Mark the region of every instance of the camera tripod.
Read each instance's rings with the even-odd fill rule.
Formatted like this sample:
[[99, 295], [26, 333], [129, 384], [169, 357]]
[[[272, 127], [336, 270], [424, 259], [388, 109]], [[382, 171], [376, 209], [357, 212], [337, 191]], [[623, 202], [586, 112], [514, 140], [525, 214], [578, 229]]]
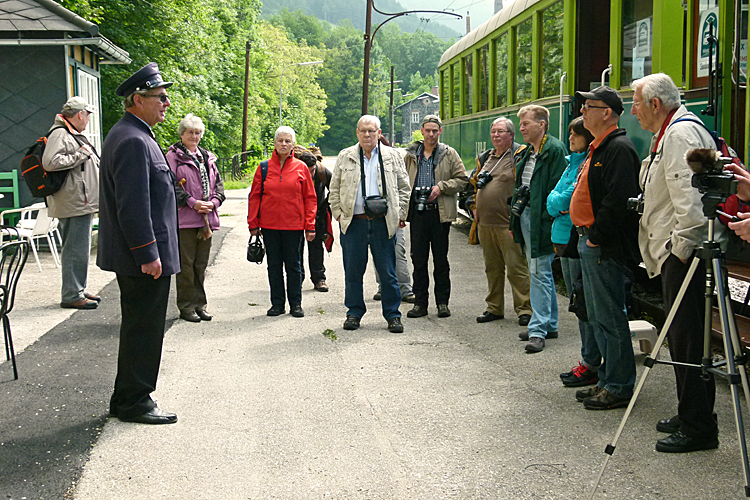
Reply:
[[[720, 261], [720, 244], [714, 240], [714, 228], [716, 213], [716, 204], [711, 211], [706, 205], [704, 197], [704, 212], [713, 212], [708, 215], [708, 240], [697, 250], [658, 338], [650, 353], [643, 362], [646, 368], [639, 381], [621, 422], [612, 441], [605, 449], [606, 457], [601, 470], [594, 484], [589, 498], [593, 499], [610, 458], [614, 452], [616, 445], [652, 367], [656, 364], [665, 364], [701, 370], [704, 378], [710, 373], [728, 380], [731, 392], [738, 439], [740, 445], [745, 484], [744, 491], [746, 497], [750, 497], [750, 466], [748, 462], [748, 453], [744, 430], [738, 384], [742, 384], [746, 400], [750, 402], [750, 391], [744, 366], [748, 358], [743, 353], [734, 318], [731, 314], [730, 294], [726, 286], [726, 277]], [[679, 362], [658, 360], [658, 355], [669, 329], [691, 281], [701, 261], [705, 262], [706, 275], [705, 296], [704, 352], [701, 364], [694, 364]], [[716, 289], [726, 361], [714, 363], [710, 351], [710, 338], [712, 325], [713, 297], [714, 285]]]

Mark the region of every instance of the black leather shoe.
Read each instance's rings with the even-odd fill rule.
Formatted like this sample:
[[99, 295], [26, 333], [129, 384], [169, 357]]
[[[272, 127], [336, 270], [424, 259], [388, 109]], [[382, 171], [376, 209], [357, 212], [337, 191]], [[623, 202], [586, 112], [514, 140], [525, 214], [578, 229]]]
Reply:
[[667, 453], [684, 453], [701, 450], [717, 449], [719, 445], [718, 437], [715, 436], [711, 438], [701, 439], [692, 438], [679, 431], [678, 431], [662, 439], [658, 440], [656, 444], [656, 451]]
[[206, 321], [211, 321], [213, 316], [208, 313], [208, 312], [204, 310], [196, 309], [196, 313], [200, 318], [201, 320]]
[[488, 312], [490, 311], [486, 311], [476, 318], [477, 323], [484, 323], [502, 319], [504, 318], [504, 315], [498, 315]]
[[348, 315], [342, 327], [346, 330], [355, 330], [359, 328], [360, 326], [360, 319], [355, 316]]
[[403, 333], [404, 329], [403, 325], [400, 319], [401, 318], [396, 317], [389, 320], [388, 321], [388, 330], [392, 333]]
[[527, 314], [523, 314], [518, 317], [518, 322], [519, 326], [526, 326], [530, 323], [531, 315]]
[[301, 306], [301, 305], [297, 304], [295, 305], [290, 306], [290, 314], [294, 317], [304, 317], [305, 315], [304, 311]]
[[180, 314], [180, 318], [187, 321], [197, 323], [201, 321], [201, 317], [194, 311], [188, 311], [186, 312], [181, 312]]
[[[525, 331], [518, 334], [520, 340], [523, 341], [528, 341], [529, 339], [529, 335], [528, 331]], [[559, 335], [558, 332], [548, 332], [546, 337], [544, 338], [547, 339], [557, 339]]]
[[672, 434], [680, 430], [681, 422], [678, 416], [676, 415], [671, 418], [659, 420], [657, 423], [656, 427], [656, 431], [665, 433]]
[[411, 318], [415, 318], [427, 316], [428, 314], [427, 308], [420, 305], [414, 305], [412, 309], [407, 312], [407, 317]]
[[272, 306], [267, 312], [267, 316], [278, 316], [285, 313], [285, 308], [282, 306]]
[[155, 406], [153, 409], [146, 413], [133, 417], [127, 418], [123, 417], [119, 417], [120, 420], [124, 422], [131, 422], [155, 425], [162, 424], [171, 424], [177, 422], [177, 415], [174, 413], [166, 412]]
[[382, 296], [381, 292], [379, 291], [373, 296], [373, 300], [378, 301], [380, 301]]
[[403, 296], [402, 297], [402, 302], [413, 303], [415, 302], [415, 294], [412, 292], [411, 292]]

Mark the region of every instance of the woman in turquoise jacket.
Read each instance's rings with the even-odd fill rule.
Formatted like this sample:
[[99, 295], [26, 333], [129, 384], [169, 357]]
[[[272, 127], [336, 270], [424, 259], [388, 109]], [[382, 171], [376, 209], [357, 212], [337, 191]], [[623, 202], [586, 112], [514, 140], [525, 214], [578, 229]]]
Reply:
[[[584, 163], [590, 143], [594, 140], [592, 135], [583, 125], [583, 117], [578, 117], [569, 124], [569, 139], [571, 155], [567, 157], [569, 164], [553, 191], [547, 196], [547, 210], [554, 219], [552, 226], [551, 237], [556, 253], [559, 257], [568, 296], [570, 299], [574, 284], [581, 276], [581, 267], [578, 259], [564, 256], [565, 249], [570, 239], [573, 225], [569, 213], [570, 202], [573, 194], [579, 169]], [[564, 385], [570, 387], [580, 387], [598, 382], [597, 371], [602, 358], [593, 334], [593, 329], [588, 321], [579, 320], [579, 328], [582, 342], [581, 353], [582, 360], [570, 371], [560, 375]]]

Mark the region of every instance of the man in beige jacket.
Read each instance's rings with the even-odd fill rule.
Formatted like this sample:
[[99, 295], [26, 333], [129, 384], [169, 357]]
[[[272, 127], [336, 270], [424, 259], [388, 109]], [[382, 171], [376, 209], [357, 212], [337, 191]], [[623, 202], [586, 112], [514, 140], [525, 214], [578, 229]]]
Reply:
[[99, 157], [94, 148], [83, 133], [95, 109], [82, 98], [76, 96], [70, 98], [64, 105], [61, 113], [56, 116], [43, 155], [43, 168], [48, 171], [68, 171], [67, 176], [60, 190], [47, 198], [50, 216], [59, 219], [63, 242], [61, 259], [62, 275], [61, 308], [92, 309], [97, 308], [100, 297], [85, 292], [87, 280], [93, 216], [99, 210]]
[[411, 250], [413, 269], [413, 291], [415, 295], [415, 305], [406, 315], [411, 318], [422, 317], [428, 315], [429, 285], [428, 262], [431, 247], [433, 256], [434, 272], [434, 293], [439, 317], [447, 317], [451, 315], [448, 305], [451, 287], [448, 249], [451, 224], [457, 218], [457, 206], [456, 195], [468, 185], [468, 177], [460, 157], [454, 149], [438, 141], [442, 132], [442, 122], [437, 115], [427, 115], [422, 120], [421, 131], [425, 140], [413, 143], [406, 149], [405, 164], [412, 188], [407, 220], [410, 224]]

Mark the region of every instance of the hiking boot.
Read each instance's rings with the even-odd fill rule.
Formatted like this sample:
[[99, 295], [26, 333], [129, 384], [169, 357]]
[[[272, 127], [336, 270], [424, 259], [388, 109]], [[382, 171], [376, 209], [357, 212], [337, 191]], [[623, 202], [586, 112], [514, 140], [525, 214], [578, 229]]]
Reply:
[[518, 318], [518, 322], [519, 326], [528, 326], [529, 322], [530, 322], [531, 316], [530, 314], [521, 314]]
[[[529, 334], [528, 330], [518, 334], [520, 340], [523, 341], [528, 341], [530, 337], [529, 338]], [[547, 339], [557, 339], [558, 337], [558, 332], [547, 332], [546, 340]]]
[[412, 292], [410, 292], [403, 296], [402, 297], [402, 302], [410, 303], [414, 303], [415, 301], [415, 294]]
[[588, 385], [596, 384], [598, 381], [598, 375], [590, 367], [580, 364], [571, 371], [572, 375], [562, 379], [563, 385], [567, 387], [582, 387]]
[[378, 301], [382, 300], [381, 299], [381, 291], [379, 291], [373, 296], [373, 300]]
[[450, 317], [451, 315], [450, 309], [449, 309], [447, 304], [439, 304], [437, 305], [438, 313], [438, 317], [441, 318]]
[[627, 407], [629, 404], [631, 399], [630, 397], [624, 398], [615, 395], [605, 389], [601, 389], [596, 395], [583, 400], [584, 408], [591, 410], [604, 410]]
[[320, 292], [328, 292], [329, 290], [328, 286], [324, 280], [320, 280], [314, 284], [314, 289]]
[[656, 431], [660, 432], [672, 434], [680, 430], [681, 422], [678, 415], [676, 415], [671, 418], [667, 419], [659, 420], [656, 426]]
[[346, 330], [355, 330], [359, 328], [360, 326], [360, 318], [356, 317], [357, 316], [348, 315], [342, 327]]
[[272, 306], [267, 312], [267, 316], [278, 316], [285, 313], [285, 309], [284, 306]]
[[305, 315], [304, 311], [301, 306], [302, 305], [296, 304], [290, 306], [290, 314], [294, 317], [304, 317]]
[[602, 388], [597, 385], [587, 389], [583, 389], [576, 391], [576, 400], [579, 402], [583, 402], [585, 399], [596, 396], [599, 392], [603, 390]]
[[545, 345], [544, 339], [540, 337], [531, 337], [525, 347], [525, 350], [530, 353], [535, 353], [540, 352], [544, 349]]
[[504, 315], [497, 315], [488, 311], [484, 311], [481, 315], [476, 318], [477, 323], [484, 323], [502, 319], [504, 318]]
[[415, 305], [414, 305], [412, 309], [407, 312], [407, 317], [411, 318], [415, 318], [427, 316], [428, 312], [426, 307], [417, 304]]
[[388, 320], [388, 330], [392, 333], [403, 333], [404, 329], [403, 325], [399, 317], [398, 317]]

